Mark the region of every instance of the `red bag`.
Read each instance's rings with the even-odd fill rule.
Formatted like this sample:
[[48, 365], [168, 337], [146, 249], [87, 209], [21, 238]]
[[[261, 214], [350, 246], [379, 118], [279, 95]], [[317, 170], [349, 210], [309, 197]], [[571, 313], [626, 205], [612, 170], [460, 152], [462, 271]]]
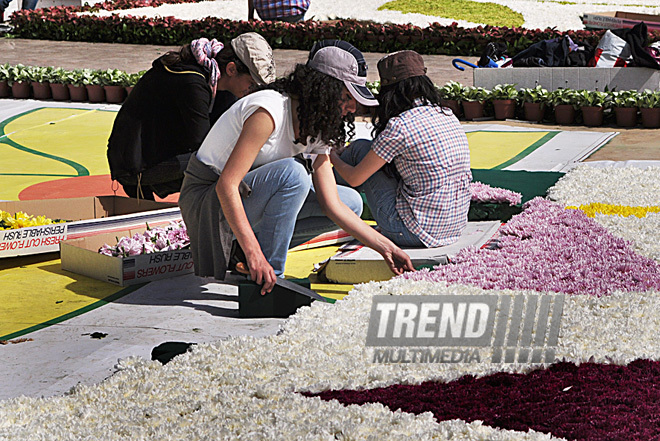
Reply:
[[622, 38], [607, 30], [600, 40], [595, 52], [594, 57], [589, 64], [590, 67], [626, 67], [632, 62], [633, 58], [630, 45]]

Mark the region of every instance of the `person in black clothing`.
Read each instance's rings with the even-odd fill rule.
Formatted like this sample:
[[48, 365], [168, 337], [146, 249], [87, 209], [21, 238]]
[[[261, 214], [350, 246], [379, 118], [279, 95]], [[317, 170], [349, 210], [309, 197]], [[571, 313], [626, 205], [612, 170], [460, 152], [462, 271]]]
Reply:
[[239, 98], [244, 96], [256, 86], [272, 82], [276, 78], [271, 48], [263, 37], [256, 33], [247, 33], [238, 36], [225, 46], [215, 40], [198, 39], [176, 51], [169, 52], [154, 61], [151, 68], [140, 79], [122, 106], [116, 117], [109, 140], [107, 153], [112, 179], [119, 182], [128, 196], [154, 200], [154, 194], [161, 198], [180, 191], [184, 171], [191, 154], [198, 149], [214, 122]]

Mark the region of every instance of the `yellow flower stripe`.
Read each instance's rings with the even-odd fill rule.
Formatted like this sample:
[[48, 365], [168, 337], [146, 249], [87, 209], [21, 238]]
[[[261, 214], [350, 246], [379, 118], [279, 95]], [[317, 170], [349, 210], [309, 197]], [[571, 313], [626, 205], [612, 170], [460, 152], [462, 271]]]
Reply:
[[579, 207], [573, 206], [567, 206], [566, 209], [581, 209], [589, 217], [594, 217], [596, 213], [599, 213], [607, 215], [617, 215], [625, 217], [634, 216], [640, 218], [645, 217], [649, 213], [660, 213], [660, 206], [634, 206], [636, 207], [618, 205], [614, 205], [598, 203], [592, 203], [587, 205], [580, 205]]
[[54, 221], [44, 216], [38, 216], [34, 217], [23, 212], [18, 212], [13, 215], [10, 213], [0, 210], [0, 230], [17, 229], [51, 224], [56, 223], [60, 223], [67, 222], [64, 220], [56, 220]]

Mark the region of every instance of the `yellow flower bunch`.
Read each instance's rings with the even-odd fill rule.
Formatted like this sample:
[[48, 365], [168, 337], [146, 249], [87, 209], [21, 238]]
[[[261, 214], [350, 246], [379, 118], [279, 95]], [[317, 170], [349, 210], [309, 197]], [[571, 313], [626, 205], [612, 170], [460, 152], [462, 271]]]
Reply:
[[67, 222], [64, 220], [52, 220], [44, 216], [36, 216], [29, 215], [23, 212], [18, 212], [13, 215], [10, 213], [0, 210], [0, 230], [18, 229], [21, 228], [30, 227], [53, 224], [54, 223], [60, 223]]
[[596, 213], [599, 213], [607, 215], [617, 215], [625, 217], [634, 216], [641, 218], [645, 217], [649, 213], [660, 213], [660, 206], [634, 206], [636, 207], [618, 205], [614, 205], [598, 203], [592, 203], [587, 205], [580, 205], [579, 207], [571, 206], [566, 207], [566, 209], [581, 209], [589, 217], [594, 217]]

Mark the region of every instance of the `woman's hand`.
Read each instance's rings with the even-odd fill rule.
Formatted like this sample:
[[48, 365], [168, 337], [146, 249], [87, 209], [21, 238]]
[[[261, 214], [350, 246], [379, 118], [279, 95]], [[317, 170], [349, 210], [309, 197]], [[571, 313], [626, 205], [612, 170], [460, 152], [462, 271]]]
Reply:
[[408, 254], [393, 243], [385, 245], [382, 250], [378, 250], [393, 273], [400, 276], [403, 272], [410, 271], [415, 271], [415, 269]]
[[251, 278], [256, 284], [261, 285], [261, 295], [265, 295], [266, 293], [270, 293], [275, 285], [277, 276], [276, 276], [272, 267], [266, 259], [260, 248], [258, 252], [252, 253], [248, 256], [246, 252], [247, 263]]
[[399, 275], [406, 271], [414, 271], [410, 257], [390, 240], [365, 223], [352, 211], [342, 203], [338, 196], [336, 183], [329, 163], [331, 159], [324, 155], [319, 155], [315, 162], [315, 172], [312, 177], [319, 202], [325, 214], [344, 230], [363, 243], [380, 253], [394, 274]]

